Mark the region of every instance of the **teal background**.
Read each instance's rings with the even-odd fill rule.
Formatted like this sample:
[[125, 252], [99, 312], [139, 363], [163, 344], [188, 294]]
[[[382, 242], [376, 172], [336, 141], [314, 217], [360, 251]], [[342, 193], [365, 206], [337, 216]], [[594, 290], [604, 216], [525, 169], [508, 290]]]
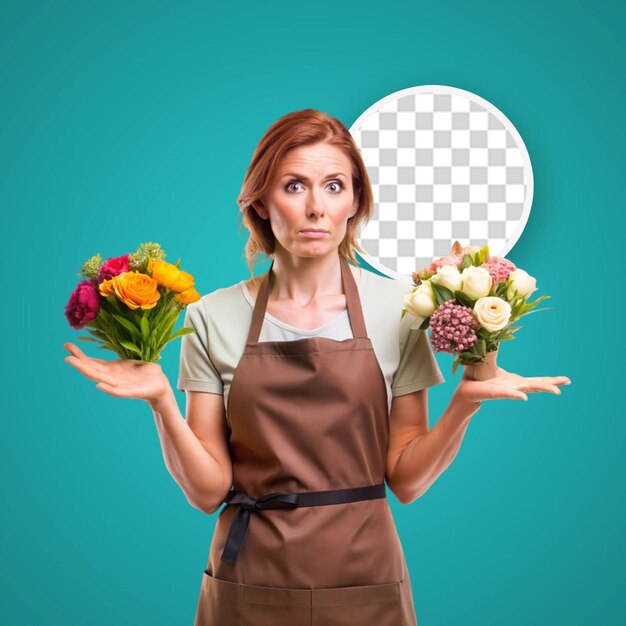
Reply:
[[[6, 625], [191, 625], [215, 520], [192, 508], [166, 469], [151, 411], [144, 402], [110, 397], [65, 362], [64, 341], [72, 341], [93, 356], [104, 356], [69, 327], [63, 313], [83, 261], [99, 251], [105, 258], [134, 251], [140, 241], [159, 241], [173, 263], [179, 258], [203, 294], [248, 276], [242, 253], [247, 234], [239, 222], [236, 198], [253, 150], [266, 128], [286, 112], [311, 107], [330, 112], [349, 126], [372, 103], [393, 92], [420, 84], [450, 85], [476, 93], [503, 111], [523, 137], [534, 167], [535, 197], [527, 228], [508, 257], [534, 275], [551, 309], [526, 317], [517, 340], [503, 345], [499, 364], [524, 375], [568, 375], [573, 383], [561, 395], [531, 394], [529, 401], [487, 401], [473, 418], [456, 460], [423, 497], [406, 507], [389, 496], [409, 565], [419, 626], [624, 624], [625, 472], [621, 339], [623, 253], [624, 97], [624, 8], [619, 2], [472, 2], [236, 3], [232, 8], [210, 3], [126, 2], [62, 2], [2, 3], [0, 14], [0, 194], [6, 288], [2, 310], [3, 429], [0, 444], [3, 506], [0, 620]], [[451, 375], [451, 357], [437, 355], [446, 383], [429, 391], [431, 426], [441, 416], [459, 378]], [[160, 362], [174, 386], [178, 372], [179, 344], [172, 344]], [[185, 394], [175, 391], [184, 413]]]

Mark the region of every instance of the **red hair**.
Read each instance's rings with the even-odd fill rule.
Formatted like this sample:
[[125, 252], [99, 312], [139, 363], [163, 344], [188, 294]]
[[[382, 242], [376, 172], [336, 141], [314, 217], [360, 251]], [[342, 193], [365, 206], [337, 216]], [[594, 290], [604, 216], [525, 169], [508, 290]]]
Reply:
[[352, 162], [352, 182], [354, 193], [359, 198], [358, 209], [354, 216], [348, 219], [346, 234], [338, 250], [340, 255], [356, 264], [354, 250], [364, 252], [355, 239], [360, 225], [368, 222], [373, 210], [373, 198], [369, 176], [359, 150], [350, 132], [338, 119], [315, 109], [306, 109], [286, 114], [275, 122], [265, 133], [256, 147], [246, 173], [237, 202], [243, 215], [242, 221], [250, 234], [244, 250], [251, 276], [259, 256], [264, 253], [266, 258], [274, 254], [276, 242], [269, 221], [259, 217], [253, 205], [263, 206], [262, 199], [273, 183], [279, 166], [288, 151], [296, 147], [321, 143], [338, 146]]

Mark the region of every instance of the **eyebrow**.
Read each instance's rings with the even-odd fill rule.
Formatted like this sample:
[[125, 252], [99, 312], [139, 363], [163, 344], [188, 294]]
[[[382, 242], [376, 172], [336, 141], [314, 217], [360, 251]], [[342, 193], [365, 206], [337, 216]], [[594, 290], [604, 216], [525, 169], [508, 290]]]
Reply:
[[[290, 176], [296, 178], [305, 182], [310, 182], [308, 178], [305, 176], [295, 173], [287, 173], [280, 177], [283, 178]], [[347, 176], [340, 172], [336, 172], [338, 173], [331, 174], [326, 177], [326, 179], [333, 178], [342, 177], [347, 178]]]

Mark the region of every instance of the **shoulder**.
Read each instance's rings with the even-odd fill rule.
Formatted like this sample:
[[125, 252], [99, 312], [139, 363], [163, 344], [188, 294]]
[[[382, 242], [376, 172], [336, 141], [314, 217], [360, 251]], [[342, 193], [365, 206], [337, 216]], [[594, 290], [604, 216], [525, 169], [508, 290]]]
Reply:
[[384, 307], [387, 305], [394, 307], [403, 301], [404, 295], [410, 291], [413, 285], [410, 279], [403, 280], [389, 277], [361, 268], [364, 273], [362, 277], [363, 283], [362, 293], [367, 300], [380, 307]]
[[245, 303], [245, 299], [242, 288], [242, 281], [229, 286], [218, 288], [208, 293], [202, 295], [200, 299], [188, 305], [186, 308], [189, 315], [195, 318], [201, 318], [208, 322], [218, 314], [222, 318], [230, 315], [235, 311], [240, 311]]

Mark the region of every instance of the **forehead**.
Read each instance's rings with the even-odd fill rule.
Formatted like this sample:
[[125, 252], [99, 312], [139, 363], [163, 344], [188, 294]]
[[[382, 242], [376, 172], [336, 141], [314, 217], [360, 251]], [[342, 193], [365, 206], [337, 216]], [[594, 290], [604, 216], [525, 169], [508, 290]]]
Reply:
[[330, 169], [337, 172], [341, 171], [349, 174], [351, 170], [351, 162], [349, 158], [342, 149], [336, 146], [327, 144], [312, 144], [314, 145], [299, 146], [288, 151], [282, 158], [279, 168], [279, 173], [293, 170], [324, 173]]

